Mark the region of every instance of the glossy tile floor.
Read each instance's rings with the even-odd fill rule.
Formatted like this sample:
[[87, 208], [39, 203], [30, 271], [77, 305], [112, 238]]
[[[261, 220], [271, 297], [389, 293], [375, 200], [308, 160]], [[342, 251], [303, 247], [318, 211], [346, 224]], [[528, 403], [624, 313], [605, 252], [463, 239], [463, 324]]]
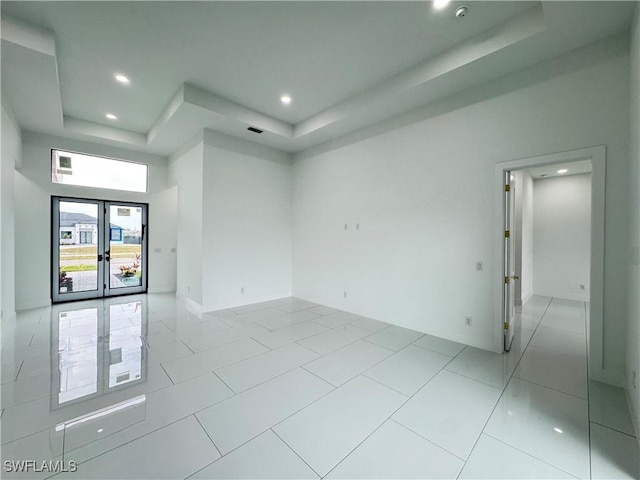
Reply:
[[283, 299], [195, 316], [171, 295], [148, 295], [69, 304], [24, 312], [2, 330], [2, 478], [388, 478], [638, 478], [638, 448], [622, 390], [587, 380], [584, 303], [535, 296], [520, 312], [513, 348], [509, 354], [495, 354], [298, 299]]

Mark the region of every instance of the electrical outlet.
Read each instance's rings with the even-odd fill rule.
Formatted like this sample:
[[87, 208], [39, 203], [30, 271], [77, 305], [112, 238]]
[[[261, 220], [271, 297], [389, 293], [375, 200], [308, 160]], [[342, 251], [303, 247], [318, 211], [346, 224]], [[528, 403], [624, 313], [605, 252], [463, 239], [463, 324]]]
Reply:
[[345, 290], [343, 293], [344, 298], [347, 298], [347, 293]]
[[466, 316], [465, 319], [465, 325], [467, 326], [471, 326], [472, 322], [472, 317], [468, 316]]
[[481, 261], [477, 261], [475, 265], [476, 272], [477, 271], [483, 271], [483, 262]]
[[244, 287], [241, 287], [240, 292], [242, 293], [246, 292], [245, 291]]
[[580, 284], [579, 288], [580, 288], [581, 291], [584, 291], [585, 290], [585, 286], [584, 284]]
[[359, 223], [356, 224], [356, 229], [359, 230]]
[[348, 228], [348, 224], [344, 224], [344, 229], [347, 230]]

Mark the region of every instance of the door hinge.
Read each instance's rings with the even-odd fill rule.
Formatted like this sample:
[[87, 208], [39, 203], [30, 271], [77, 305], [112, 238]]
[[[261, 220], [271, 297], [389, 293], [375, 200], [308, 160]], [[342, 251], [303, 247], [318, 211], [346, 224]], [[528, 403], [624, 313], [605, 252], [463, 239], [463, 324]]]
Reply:
[[505, 230], [504, 234], [505, 238], [509, 238], [510, 236], [510, 232], [509, 230]]
[[103, 289], [105, 289], [106, 291], [107, 286], [105, 282], [103, 285]]
[[503, 326], [504, 330], [509, 330], [509, 324], [508, 322], [504, 322]]
[[508, 185], [505, 185], [505, 192], [510, 192], [511, 188], [510, 190], [510, 185], [506, 184]]
[[509, 276], [505, 276], [504, 278], [504, 282], [505, 284], [509, 284], [510, 279]]

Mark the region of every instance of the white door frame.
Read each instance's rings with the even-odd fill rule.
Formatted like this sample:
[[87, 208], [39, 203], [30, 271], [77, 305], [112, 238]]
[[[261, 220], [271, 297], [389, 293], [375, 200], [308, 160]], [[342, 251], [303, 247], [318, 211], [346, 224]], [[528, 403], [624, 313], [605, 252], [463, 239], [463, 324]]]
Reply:
[[504, 284], [503, 271], [504, 251], [504, 172], [518, 170], [550, 164], [563, 163], [582, 160], [592, 160], [591, 212], [591, 261], [590, 284], [590, 311], [587, 335], [589, 350], [589, 375], [592, 379], [605, 380], [607, 376], [605, 370], [603, 350], [604, 334], [604, 254], [606, 146], [601, 145], [587, 148], [508, 161], [495, 164], [494, 181], [495, 214], [494, 231], [494, 304], [495, 317], [494, 346], [496, 351], [503, 351], [503, 332]]

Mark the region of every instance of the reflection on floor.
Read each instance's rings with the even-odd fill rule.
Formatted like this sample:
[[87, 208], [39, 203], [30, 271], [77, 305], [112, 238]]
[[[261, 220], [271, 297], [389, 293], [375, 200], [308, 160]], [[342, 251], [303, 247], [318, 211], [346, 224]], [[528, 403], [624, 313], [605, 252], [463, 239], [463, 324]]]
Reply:
[[535, 297], [519, 312], [517, 334], [510, 354], [499, 355], [297, 299], [284, 299], [206, 314], [199, 319], [171, 295], [146, 295], [77, 303], [23, 312], [2, 330], [2, 450], [3, 478], [386, 478], [638, 478], [638, 449], [622, 389], [587, 380], [584, 302]]

